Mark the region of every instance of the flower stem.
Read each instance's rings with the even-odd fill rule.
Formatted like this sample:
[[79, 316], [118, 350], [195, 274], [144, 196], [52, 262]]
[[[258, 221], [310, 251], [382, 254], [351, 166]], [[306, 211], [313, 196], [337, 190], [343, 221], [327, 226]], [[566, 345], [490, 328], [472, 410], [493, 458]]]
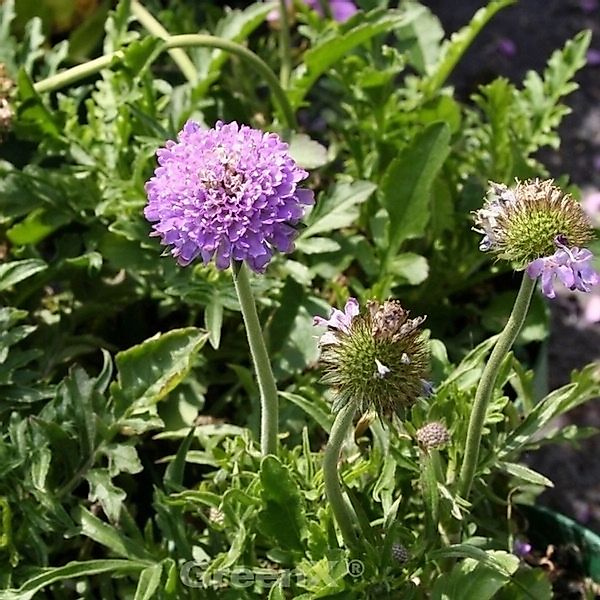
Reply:
[[[296, 121], [293, 109], [284, 90], [281, 86], [277, 77], [266, 63], [256, 54], [240, 44], [218, 37], [201, 34], [185, 34], [181, 35], [169, 36], [158, 50], [155, 56], [163, 52], [178, 48], [193, 47], [197, 46], [218, 48], [233, 54], [246, 61], [264, 80], [270, 88], [275, 100], [281, 111], [287, 127], [292, 130], [296, 129]], [[125, 50], [119, 50], [76, 66], [37, 82], [34, 86], [37, 93], [50, 92], [78, 81], [110, 66], [113, 62], [122, 60], [125, 55]]]
[[[132, 0], [131, 5], [131, 12], [139, 22], [148, 32], [157, 37], [166, 40], [170, 37], [169, 33], [155, 17], [137, 0]], [[168, 51], [169, 54], [187, 80], [193, 85], [198, 83], [198, 74], [195, 66], [186, 53], [181, 48], [174, 48]]]
[[279, 5], [280, 34], [279, 38], [281, 67], [280, 68], [280, 82], [282, 87], [285, 88], [288, 86], [292, 66], [291, 53], [291, 44], [289, 20], [288, 9], [286, 0], [280, 0]]
[[462, 498], [467, 499], [471, 488], [477, 465], [481, 438], [488, 406], [502, 362], [512, 346], [524, 323], [535, 287], [535, 282], [524, 272], [520, 288], [506, 326], [499, 336], [482, 374], [476, 393], [468, 428], [464, 457], [461, 468], [458, 491]]
[[350, 402], [337, 413], [324, 454], [323, 463], [323, 471], [326, 494], [336, 521], [339, 527], [346, 546], [353, 547], [357, 544], [350, 510], [341, 488], [338, 471], [338, 462], [343, 442], [352, 426], [354, 414], [356, 409], [354, 403]]
[[248, 275], [248, 268], [244, 263], [235, 262], [232, 269], [234, 282], [241, 309], [251, 353], [256, 373], [261, 399], [261, 432], [260, 437], [262, 456], [270, 454], [277, 455], [278, 417], [278, 396], [277, 389], [269, 358], [264, 340]]
[[433, 547], [436, 543], [439, 536], [438, 532], [439, 514], [439, 497], [438, 484], [439, 454], [436, 449], [431, 449], [426, 452], [422, 453], [420, 460], [421, 476], [421, 483], [422, 491], [425, 503], [425, 515], [427, 539], [428, 543]]

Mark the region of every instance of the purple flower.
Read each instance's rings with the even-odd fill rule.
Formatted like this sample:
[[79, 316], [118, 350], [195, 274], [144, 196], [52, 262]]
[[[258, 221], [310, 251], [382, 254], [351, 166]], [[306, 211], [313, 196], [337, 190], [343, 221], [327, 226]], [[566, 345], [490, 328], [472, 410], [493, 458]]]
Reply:
[[[359, 314], [359, 304], [357, 300], [351, 297], [346, 303], [343, 312], [333, 307], [329, 319], [325, 319], [319, 316], [313, 317], [313, 324], [316, 326], [323, 326], [346, 333], [349, 333], [350, 328], [353, 318]], [[322, 335], [319, 341], [320, 345], [333, 344], [338, 342], [334, 332], [329, 331]]]
[[530, 553], [532, 549], [532, 547], [530, 543], [516, 539], [515, 538], [513, 545], [513, 553], [517, 556], [524, 557]]
[[600, 66], [600, 50], [592, 48], [588, 50], [586, 56], [587, 64], [590, 66]]
[[598, 7], [599, 6], [598, 1], [599, 0], [580, 0], [580, 7], [583, 12], [588, 13], [594, 12]]
[[600, 226], [600, 191], [593, 191], [590, 193], [585, 195], [582, 202], [583, 207], [586, 213], [594, 223], [595, 222]]
[[503, 37], [498, 40], [497, 45], [497, 49], [499, 53], [508, 58], [511, 58], [515, 56], [517, 52], [517, 47], [515, 43], [511, 38]]
[[[333, 19], [338, 22], [344, 22], [354, 15], [358, 9], [352, 0], [329, 0], [329, 5]], [[318, 0], [305, 0], [306, 4], [322, 16], [324, 16], [321, 4]]]
[[313, 191], [298, 188], [297, 184], [309, 175], [298, 166], [287, 152], [288, 147], [276, 134], [263, 132], [234, 122], [227, 124], [218, 121], [213, 129], [203, 130], [198, 123], [190, 120], [185, 124], [176, 141], [169, 140], [157, 153], [159, 165], [145, 187], [148, 199], [144, 212], [146, 218], [153, 223], [153, 235], [161, 237], [161, 244], [171, 247], [171, 253], [184, 267], [199, 256], [206, 264], [214, 258], [218, 269], [226, 269], [233, 261], [245, 261], [255, 272], [263, 272], [276, 249], [282, 252], [291, 252], [296, 231], [293, 226], [303, 217], [305, 206], [314, 203]]
[[[358, 10], [355, 4], [352, 0], [329, 0], [329, 5], [333, 19], [338, 22], [344, 22], [354, 15]], [[304, 0], [304, 3], [311, 9], [316, 11], [323, 18], [324, 14], [320, 0]], [[279, 9], [274, 9], [268, 13], [267, 18], [268, 21], [275, 21], [279, 19]], [[290, 8], [292, 4], [292, 0], [287, 0], [286, 3]]]
[[541, 276], [542, 291], [549, 299], [556, 296], [554, 286], [556, 279], [560, 280], [568, 289], [589, 292], [592, 287], [600, 283], [600, 276], [594, 269], [591, 263], [593, 256], [591, 251], [575, 247], [569, 248], [557, 238], [556, 243], [558, 249], [552, 256], [539, 258], [531, 262], [527, 268], [527, 274], [533, 279]]

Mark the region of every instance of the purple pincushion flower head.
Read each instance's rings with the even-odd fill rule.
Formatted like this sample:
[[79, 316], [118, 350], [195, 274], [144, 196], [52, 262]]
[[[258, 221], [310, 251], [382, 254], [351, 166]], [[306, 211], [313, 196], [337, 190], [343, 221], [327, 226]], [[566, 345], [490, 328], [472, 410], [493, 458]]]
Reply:
[[542, 181], [536, 179], [523, 182], [518, 181], [512, 190], [505, 185], [491, 182], [487, 198], [483, 208], [475, 212], [475, 230], [484, 235], [480, 245], [481, 250], [494, 252], [498, 257], [511, 261], [517, 270], [525, 270], [532, 279], [541, 278], [542, 293], [551, 299], [555, 297], [555, 282], [559, 281], [572, 290], [587, 292], [600, 283], [600, 276], [592, 267], [593, 253], [581, 247], [593, 238], [592, 224], [581, 203], [559, 189], [552, 180]]
[[181, 265], [187, 265], [199, 256], [205, 264], [214, 259], [218, 269], [226, 269], [234, 261], [245, 261], [254, 272], [263, 272], [276, 250], [291, 252], [296, 231], [293, 226], [302, 218], [306, 207], [314, 202], [313, 191], [298, 188], [298, 183], [307, 178], [308, 173], [299, 167], [288, 153], [288, 147], [275, 133], [267, 133], [233, 122], [228, 124], [218, 121], [213, 129], [202, 129], [198, 123], [190, 120], [185, 124], [176, 141], [169, 141], [157, 151], [158, 166], [145, 188], [149, 200], [143, 214], [153, 225], [153, 235], [161, 237], [161, 244], [171, 247], [171, 252]]

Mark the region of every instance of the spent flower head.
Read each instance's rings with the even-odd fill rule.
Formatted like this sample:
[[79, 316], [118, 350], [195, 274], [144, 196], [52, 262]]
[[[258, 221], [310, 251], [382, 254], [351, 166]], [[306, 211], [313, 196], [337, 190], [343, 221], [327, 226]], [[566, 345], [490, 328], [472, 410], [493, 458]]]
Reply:
[[214, 258], [217, 268], [225, 269], [234, 261], [245, 261], [252, 270], [263, 273], [275, 250], [291, 252], [296, 231], [294, 227], [303, 216], [306, 206], [314, 202], [313, 191], [297, 187], [309, 174], [299, 167], [288, 153], [288, 146], [275, 133], [265, 133], [234, 122], [226, 124], [218, 121], [213, 129], [204, 129], [191, 119], [185, 124], [176, 141], [169, 141], [157, 153], [159, 166], [145, 187], [148, 199], [144, 214], [153, 225], [153, 235], [161, 237], [161, 244], [171, 247], [171, 252], [181, 265], [187, 265], [199, 256], [206, 264]]
[[382, 302], [370, 301], [361, 313], [357, 301], [352, 298], [346, 304], [344, 312], [332, 308], [330, 318], [315, 317], [314, 325], [327, 327], [327, 331], [320, 337], [321, 359], [325, 373], [322, 381], [334, 386], [336, 395], [332, 411], [336, 412], [349, 403], [354, 402], [362, 413], [373, 408], [382, 416], [410, 406], [423, 394], [423, 382], [427, 377], [429, 361], [429, 352], [427, 340], [420, 327], [425, 317], [409, 318], [409, 312], [403, 309], [398, 301], [393, 300]]
[[500, 258], [510, 261], [517, 270], [526, 269], [531, 278], [541, 277], [543, 294], [551, 298], [555, 297], [554, 283], [557, 279], [570, 288], [587, 292], [600, 281], [591, 264], [593, 257], [591, 252], [580, 247], [593, 238], [592, 224], [582, 204], [555, 186], [552, 180], [542, 181], [536, 179], [518, 183], [512, 188], [492, 182], [483, 208], [475, 212], [475, 230], [484, 235], [480, 245], [480, 250], [492, 252]]

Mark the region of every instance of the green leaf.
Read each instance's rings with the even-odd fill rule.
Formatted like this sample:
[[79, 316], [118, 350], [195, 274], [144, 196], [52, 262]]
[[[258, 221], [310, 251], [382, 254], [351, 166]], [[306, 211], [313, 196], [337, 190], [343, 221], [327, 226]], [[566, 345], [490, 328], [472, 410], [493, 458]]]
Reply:
[[220, 342], [224, 308], [222, 302], [217, 293], [211, 297], [210, 301], [206, 306], [204, 316], [204, 323], [209, 335], [209, 342], [214, 349], [218, 349]]
[[403, 253], [394, 257], [391, 266], [391, 273], [398, 279], [398, 283], [402, 284], [406, 283], [410, 285], [418, 285], [427, 279], [429, 272], [428, 260], [424, 257], [413, 253]]
[[484, 7], [478, 10], [467, 25], [451, 36], [450, 40], [443, 45], [438, 62], [431, 69], [430, 75], [423, 82], [423, 91], [426, 98], [432, 98], [444, 84], [467, 49], [483, 28], [498, 11], [514, 3], [517, 0], [493, 0]]
[[313, 401], [296, 394], [290, 392], [280, 391], [279, 395], [293, 403], [300, 408], [311, 417], [328, 433], [329, 433], [333, 424], [333, 418], [329, 410], [326, 410], [326, 406], [323, 401], [324, 406], [319, 406]]
[[389, 215], [389, 243], [387, 251], [388, 260], [395, 255], [402, 242], [407, 239], [419, 237], [425, 232], [430, 213], [430, 192], [433, 181], [441, 168], [450, 150], [450, 131], [446, 123], [434, 123], [417, 135], [409, 146], [397, 158], [392, 161], [383, 177], [381, 185], [381, 200]]
[[136, 410], [154, 404], [162, 399], [178, 385], [189, 372], [195, 355], [204, 344], [207, 338], [207, 332], [192, 327], [183, 329], [176, 329], [164, 334], [158, 334], [142, 343], [116, 355], [115, 360], [118, 372], [118, 378], [110, 387], [111, 394], [122, 404], [128, 402], [130, 410]]
[[288, 96], [294, 108], [299, 108], [305, 97], [319, 77], [340, 59], [348, 55], [352, 50], [378, 35], [406, 25], [422, 13], [424, 9], [416, 3], [404, 10], [384, 9], [377, 9], [365, 14], [361, 13], [354, 18], [341, 25], [326, 30], [325, 35], [314, 44], [312, 48], [305, 52], [301, 65], [292, 74]]
[[267, 456], [261, 461], [260, 476], [262, 487], [262, 497], [264, 508], [259, 514], [259, 528], [263, 534], [275, 539], [282, 549], [303, 551], [302, 539], [305, 535], [306, 520], [303, 509], [299, 490], [288, 469], [275, 456]]
[[130, 445], [113, 443], [102, 447], [102, 451], [109, 460], [108, 469], [111, 478], [123, 472], [133, 474], [141, 472], [143, 468], [136, 449], [134, 446]]
[[504, 459], [510, 457], [517, 457], [522, 447], [541, 431], [550, 420], [570, 410], [592, 398], [600, 396], [600, 373], [596, 364], [592, 364], [573, 374], [571, 383], [553, 391], [539, 402], [526, 417], [524, 421], [510, 434], [498, 452], [498, 459]]
[[36, 244], [43, 240], [55, 231], [64, 225], [72, 221], [72, 217], [64, 213], [57, 212], [52, 209], [39, 208], [29, 213], [27, 217], [7, 230], [6, 235], [11, 242], [16, 245], [21, 245]]
[[145, 559], [150, 558], [150, 554], [136, 541], [126, 536], [119, 530], [115, 527], [103, 521], [94, 515], [83, 506], [78, 506], [74, 513], [74, 518], [81, 526], [81, 530], [82, 534], [108, 549], [113, 553], [119, 556], [132, 559]]
[[0, 264], [0, 291], [3, 291], [47, 268], [46, 263], [39, 259], [27, 259], [23, 260], [13, 261]]
[[[396, 32], [401, 48], [406, 48], [411, 66], [415, 67], [418, 72], [424, 74], [430, 71], [432, 66], [436, 63], [440, 52], [440, 43], [444, 36], [444, 31], [439, 20], [429, 9], [425, 7], [426, 10], [422, 12], [414, 19], [409, 23], [398, 28]], [[405, 2], [404, 7], [410, 3]]]
[[129, 560], [108, 559], [104, 560], [94, 560], [81, 562], [75, 561], [70, 562], [63, 566], [43, 569], [36, 575], [32, 576], [21, 586], [17, 589], [13, 588], [0, 591], [0, 600], [32, 600], [35, 594], [47, 586], [62, 580], [67, 580], [106, 573], [111, 573], [114, 577], [123, 576], [133, 572], [140, 571], [149, 566], [147, 562]]
[[104, 512], [111, 522], [118, 522], [122, 505], [126, 497], [126, 493], [120, 488], [114, 485], [107, 469], [95, 469], [87, 472], [84, 476], [90, 486], [89, 496], [88, 497], [91, 502], [99, 502], [102, 507]]
[[[236, 9], [228, 11], [224, 18], [218, 23], [213, 34], [221, 38], [241, 43], [245, 41], [255, 29], [263, 23], [266, 15], [277, 5], [273, 2], [265, 2], [261, 3], [254, 3], [243, 10]], [[194, 62], [198, 68], [199, 82], [196, 93], [204, 95], [212, 83], [218, 79], [224, 64], [230, 56], [227, 52], [216, 49], [199, 48], [193, 50]]]
[[497, 463], [498, 468], [512, 476], [525, 482], [547, 487], [554, 487], [553, 482], [548, 478], [524, 465], [515, 463], [504, 462]]
[[154, 597], [160, 583], [163, 567], [163, 563], [158, 563], [149, 567], [148, 567], [142, 571], [139, 579], [134, 598], [134, 600], [152, 600]]
[[494, 597], [497, 592], [509, 582], [512, 575], [517, 569], [519, 565], [519, 558], [505, 551], [485, 551], [479, 548], [465, 544], [450, 547], [443, 550], [434, 552], [436, 557], [457, 557], [466, 556], [467, 558], [455, 565], [451, 572], [443, 575], [437, 579], [432, 591], [431, 600], [488, 600]]
[[531, 568], [529, 569], [521, 569], [514, 574], [511, 582], [500, 590], [493, 599], [496, 600], [513, 600], [524, 596], [523, 590], [527, 590], [527, 600], [551, 600], [555, 597], [553, 594], [552, 585], [549, 577], [545, 570], [538, 568]]
[[289, 143], [289, 153], [296, 162], [304, 169], [313, 169], [321, 167], [329, 162], [327, 149], [317, 141], [313, 140], [307, 135], [303, 133], [294, 133]]
[[323, 195], [318, 202], [306, 220], [307, 227], [299, 237], [300, 241], [320, 233], [341, 229], [352, 225], [358, 217], [359, 213], [358, 205], [366, 201], [377, 188], [373, 183], [365, 181], [356, 181], [352, 183], [344, 183], [336, 185], [330, 195]]
[[174, 460], [168, 465], [165, 471], [164, 480], [165, 486], [178, 491], [182, 485], [186, 459], [195, 435], [195, 427], [192, 427], [187, 435], [180, 445]]

